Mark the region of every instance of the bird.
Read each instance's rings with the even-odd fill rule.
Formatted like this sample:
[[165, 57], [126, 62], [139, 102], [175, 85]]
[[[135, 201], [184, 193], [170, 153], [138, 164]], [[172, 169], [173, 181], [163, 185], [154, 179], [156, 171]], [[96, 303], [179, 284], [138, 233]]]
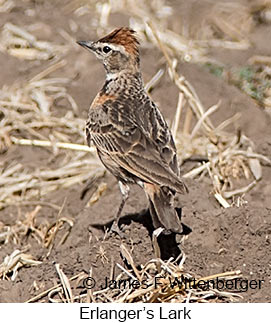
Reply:
[[139, 42], [135, 31], [128, 27], [121, 27], [115, 29], [107, 35], [96, 41], [80, 41], [76, 43], [92, 52], [102, 62], [106, 73], [105, 83], [94, 99], [90, 106], [85, 128], [87, 145], [95, 145], [99, 157], [104, 166], [117, 179], [122, 197], [118, 211], [110, 230], [120, 233], [119, 222], [123, 208], [129, 196], [130, 185], [137, 184], [144, 190], [149, 201], [149, 208], [154, 229], [162, 228], [163, 234], [182, 233], [181, 221], [173, 204], [174, 196], [178, 193], [183, 194], [188, 192], [188, 188], [180, 177], [176, 148], [172, 134], [163, 116], [157, 106], [149, 96], [145, 89], [140, 66]]

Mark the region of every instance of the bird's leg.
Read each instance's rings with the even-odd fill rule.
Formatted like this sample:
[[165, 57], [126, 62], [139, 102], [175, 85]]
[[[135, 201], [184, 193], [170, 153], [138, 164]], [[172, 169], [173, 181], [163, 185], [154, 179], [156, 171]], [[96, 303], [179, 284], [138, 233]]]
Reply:
[[115, 219], [110, 230], [111, 232], [115, 232], [116, 233], [121, 237], [122, 237], [122, 233], [119, 227], [119, 220], [121, 216], [121, 213], [125, 204], [125, 203], [129, 196], [129, 192], [130, 190], [129, 186], [121, 181], [119, 181], [119, 186], [122, 196], [122, 200], [120, 205]]

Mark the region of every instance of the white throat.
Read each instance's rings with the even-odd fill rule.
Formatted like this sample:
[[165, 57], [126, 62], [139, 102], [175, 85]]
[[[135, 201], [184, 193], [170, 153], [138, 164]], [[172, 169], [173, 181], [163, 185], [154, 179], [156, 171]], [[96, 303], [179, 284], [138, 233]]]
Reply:
[[120, 73], [107, 73], [106, 76], [106, 80], [113, 80], [117, 78], [119, 74]]

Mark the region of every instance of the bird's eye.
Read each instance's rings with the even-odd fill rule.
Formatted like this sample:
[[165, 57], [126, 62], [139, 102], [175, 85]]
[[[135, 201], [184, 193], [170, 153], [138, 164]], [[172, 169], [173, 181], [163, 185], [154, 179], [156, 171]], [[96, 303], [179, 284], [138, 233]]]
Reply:
[[106, 53], [107, 53], [111, 51], [111, 48], [108, 46], [104, 46], [103, 48], [103, 52]]

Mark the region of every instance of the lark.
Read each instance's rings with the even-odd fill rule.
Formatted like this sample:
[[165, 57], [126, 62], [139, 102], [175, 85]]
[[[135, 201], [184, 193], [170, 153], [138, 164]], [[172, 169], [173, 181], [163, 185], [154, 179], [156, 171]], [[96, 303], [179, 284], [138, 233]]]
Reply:
[[108, 171], [112, 173], [118, 181], [122, 197], [121, 203], [111, 230], [120, 232], [118, 223], [124, 206], [129, 194], [130, 184], [137, 184], [144, 189], [149, 201], [149, 207], [154, 229], [162, 227], [165, 234], [182, 232], [182, 225], [173, 204], [173, 200], [176, 193], [184, 194], [189, 191], [181, 179], [180, 174], [175, 144], [170, 130], [164, 118], [158, 108], [145, 91], [140, 68], [139, 44], [134, 30], [124, 27], [114, 30], [106, 36], [96, 41], [79, 41], [78, 44], [91, 51], [103, 63], [106, 73], [106, 79], [104, 85], [91, 104], [86, 125], [86, 137], [88, 145], [94, 144], [101, 161]]

